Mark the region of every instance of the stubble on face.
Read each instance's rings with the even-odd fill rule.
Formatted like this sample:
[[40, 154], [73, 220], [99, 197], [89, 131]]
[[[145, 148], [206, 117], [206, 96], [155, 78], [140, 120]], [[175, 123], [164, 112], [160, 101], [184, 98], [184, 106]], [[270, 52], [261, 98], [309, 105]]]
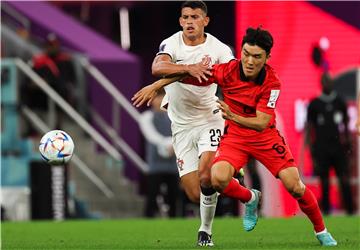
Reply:
[[202, 10], [198, 8], [196, 9], [192, 9], [188, 7], [184, 7], [181, 12], [181, 16], [179, 19], [180, 24], [183, 29], [184, 38], [185, 42], [197, 42], [195, 41], [201, 42], [204, 38], [204, 29], [207, 25], [209, 20], [208, 19], [205, 14]]

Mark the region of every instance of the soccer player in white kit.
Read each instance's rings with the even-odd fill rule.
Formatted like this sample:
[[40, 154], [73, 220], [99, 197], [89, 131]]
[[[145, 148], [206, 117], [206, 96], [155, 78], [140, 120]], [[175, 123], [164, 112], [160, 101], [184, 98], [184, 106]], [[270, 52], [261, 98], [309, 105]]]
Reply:
[[[212, 224], [215, 212], [217, 200], [217, 194], [211, 186], [210, 175], [210, 169], [224, 126], [224, 121], [216, 103], [216, 84], [205, 87], [184, 84], [179, 82], [175, 82], [165, 87], [166, 94], [161, 105], [166, 108], [172, 124], [173, 147], [176, 154], [178, 168], [182, 186], [191, 201], [200, 203], [200, 211], [201, 223], [198, 234], [198, 246], [213, 246], [212, 238]], [[209, 21], [206, 4], [201, 1], [187, 1], [182, 4], [179, 22], [183, 30], [178, 32], [166, 39], [160, 44], [159, 51], [154, 59], [152, 66], [152, 74], [159, 77], [166, 77], [187, 74], [206, 81], [207, 67], [202, 68], [195, 64], [205, 57], [213, 63], [224, 63], [234, 59], [233, 53], [229, 47], [210, 34], [204, 32], [204, 28], [208, 25]]]

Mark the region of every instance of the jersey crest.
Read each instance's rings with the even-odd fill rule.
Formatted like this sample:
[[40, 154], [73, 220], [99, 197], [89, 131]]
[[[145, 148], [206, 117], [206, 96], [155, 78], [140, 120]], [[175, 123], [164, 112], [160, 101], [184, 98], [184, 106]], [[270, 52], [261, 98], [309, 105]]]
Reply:
[[183, 168], [184, 162], [185, 161], [179, 158], [177, 160], [177, 165], [179, 169], [179, 171], [183, 171], [184, 169]]

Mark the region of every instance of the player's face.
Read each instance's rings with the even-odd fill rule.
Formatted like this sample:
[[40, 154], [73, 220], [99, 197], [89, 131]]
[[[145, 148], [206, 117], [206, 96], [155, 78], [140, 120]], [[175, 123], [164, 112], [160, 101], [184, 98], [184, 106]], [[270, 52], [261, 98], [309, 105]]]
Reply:
[[242, 67], [246, 77], [251, 80], [255, 80], [262, 68], [269, 58], [269, 56], [267, 55], [265, 50], [260, 47], [256, 45], [250, 45], [247, 43], [245, 43], [242, 48], [241, 57]]
[[181, 26], [183, 29], [183, 33], [187, 39], [193, 41], [197, 39], [202, 38], [204, 34], [204, 28], [208, 25], [209, 21], [209, 17], [207, 17], [205, 13], [200, 9], [198, 8], [194, 9], [187, 7], [186, 7], [181, 10], [181, 17], [179, 18], [179, 22]]

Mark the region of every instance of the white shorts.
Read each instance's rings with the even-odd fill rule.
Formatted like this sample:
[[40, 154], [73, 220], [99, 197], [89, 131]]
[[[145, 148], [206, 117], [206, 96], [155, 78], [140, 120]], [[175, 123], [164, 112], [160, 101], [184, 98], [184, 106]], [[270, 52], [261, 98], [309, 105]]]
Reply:
[[202, 153], [207, 151], [211, 151], [215, 152], [218, 146], [221, 137], [223, 133], [224, 125], [224, 119], [220, 119], [208, 123], [204, 125], [190, 128], [182, 128], [172, 125], [173, 137], [173, 145], [177, 160], [177, 165], [180, 177], [191, 172], [198, 170], [199, 164], [199, 159]]

